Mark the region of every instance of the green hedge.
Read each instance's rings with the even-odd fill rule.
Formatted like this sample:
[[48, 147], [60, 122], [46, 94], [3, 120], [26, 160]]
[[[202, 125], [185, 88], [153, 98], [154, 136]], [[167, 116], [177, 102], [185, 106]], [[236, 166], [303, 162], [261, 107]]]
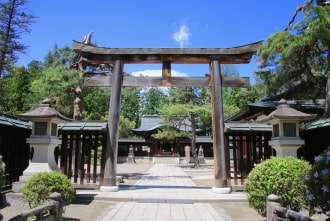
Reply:
[[267, 195], [274, 194], [279, 197], [279, 202], [281, 206], [286, 207], [295, 211], [299, 211], [307, 205], [306, 185], [303, 178], [308, 174], [311, 169], [311, 165], [306, 161], [291, 157], [276, 157], [263, 161], [259, 164], [251, 171], [245, 184], [245, 190], [248, 194], [248, 199], [249, 205], [257, 211], [261, 216], [266, 216], [266, 205]]
[[30, 178], [25, 185], [22, 190], [25, 199], [29, 204], [31, 208], [36, 207], [45, 203], [49, 197], [51, 193], [56, 192], [60, 193], [63, 205], [70, 204], [74, 196], [75, 191], [73, 186], [68, 178], [63, 174], [54, 171], [52, 172], [45, 172], [39, 173]]

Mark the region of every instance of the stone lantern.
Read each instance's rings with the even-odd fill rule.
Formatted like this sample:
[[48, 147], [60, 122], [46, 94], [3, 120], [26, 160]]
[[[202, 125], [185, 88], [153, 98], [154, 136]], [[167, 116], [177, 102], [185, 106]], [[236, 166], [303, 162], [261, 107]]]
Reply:
[[[40, 106], [33, 110], [19, 115], [18, 116], [20, 119], [30, 121], [32, 122], [32, 133], [30, 137], [26, 141], [33, 149], [33, 157], [28, 167], [24, 171], [22, 176], [20, 176], [20, 183], [24, 183], [31, 177], [36, 174], [40, 172], [45, 172], [56, 171], [61, 172], [55, 160], [55, 156], [54, 151], [57, 146], [61, 144], [61, 139], [58, 138], [58, 132], [57, 128], [59, 123], [64, 122], [71, 121], [71, 119], [67, 118], [54, 109], [50, 107], [50, 101], [47, 99], [45, 99]], [[23, 187], [20, 184], [18, 188]]]
[[261, 122], [270, 123], [272, 126], [272, 137], [268, 144], [273, 147], [272, 148], [276, 150], [276, 156], [292, 156], [297, 157], [297, 151], [305, 142], [299, 135], [299, 123], [305, 120], [309, 120], [313, 118], [313, 115], [304, 113], [293, 108], [288, 105], [286, 100], [281, 99], [278, 106], [276, 110], [275, 110], [267, 116], [257, 121]]

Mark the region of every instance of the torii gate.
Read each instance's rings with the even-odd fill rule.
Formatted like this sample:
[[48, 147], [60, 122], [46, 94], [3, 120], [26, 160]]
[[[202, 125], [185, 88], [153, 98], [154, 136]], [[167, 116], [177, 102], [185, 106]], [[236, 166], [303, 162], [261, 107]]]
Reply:
[[[100, 65], [113, 66], [112, 76], [84, 77], [84, 86], [111, 86], [110, 106], [109, 110], [107, 140], [106, 147], [106, 159], [104, 177], [99, 190], [107, 192], [120, 190], [116, 183], [116, 174], [118, 143], [118, 132], [119, 124], [121, 91], [123, 86], [197, 86], [201, 87], [209, 86], [211, 89], [213, 146], [214, 154], [214, 173], [215, 183], [212, 191], [218, 193], [230, 193], [229, 151], [225, 150], [224, 137], [224, 128], [222, 100], [222, 86], [233, 87], [245, 87], [249, 86], [249, 78], [231, 78], [221, 76], [220, 69], [220, 64], [240, 64], [249, 63], [251, 58], [256, 52], [263, 42], [261, 41], [238, 47], [228, 48], [111, 48], [99, 47], [75, 41], [73, 41], [73, 48], [81, 57], [80, 62], [91, 65]], [[210, 70], [210, 76], [202, 77], [171, 77], [171, 64], [209, 64]], [[152, 64], [154, 63], [162, 63], [162, 77], [136, 77], [128, 75], [124, 75], [124, 64]]]

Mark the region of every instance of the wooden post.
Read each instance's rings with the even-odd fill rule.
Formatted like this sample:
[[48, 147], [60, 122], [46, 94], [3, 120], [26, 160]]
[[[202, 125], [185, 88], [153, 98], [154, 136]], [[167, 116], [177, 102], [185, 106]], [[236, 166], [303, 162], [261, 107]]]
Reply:
[[222, 103], [222, 80], [220, 70], [220, 66], [219, 61], [213, 60], [210, 65], [211, 79], [211, 89], [212, 111], [212, 121], [213, 141], [214, 161], [214, 165], [215, 185], [212, 189], [213, 192], [220, 193], [230, 193], [230, 189], [227, 182], [229, 173], [227, 168], [229, 168], [228, 159], [227, 154], [225, 149], [224, 134], [223, 108]]
[[118, 142], [119, 128], [120, 110], [121, 104], [120, 106], [122, 83], [123, 79], [122, 74], [123, 66], [122, 68], [122, 63], [120, 60], [116, 60], [114, 64], [114, 70], [113, 68], [111, 87], [110, 105], [108, 121], [108, 128], [106, 146], [106, 160], [105, 165], [104, 178], [100, 190], [106, 192], [111, 192], [120, 190], [116, 184], [116, 170], [117, 162]]

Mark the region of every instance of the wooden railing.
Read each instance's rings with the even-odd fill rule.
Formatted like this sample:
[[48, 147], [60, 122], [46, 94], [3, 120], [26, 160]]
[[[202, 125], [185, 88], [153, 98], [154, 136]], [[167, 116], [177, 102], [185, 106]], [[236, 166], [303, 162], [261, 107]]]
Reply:
[[284, 221], [289, 221], [293, 219], [297, 221], [313, 221], [313, 220], [297, 212], [284, 207], [281, 207], [279, 203], [278, 202], [278, 196], [272, 194], [268, 196], [267, 201], [267, 221], [275, 221], [279, 220]]
[[61, 200], [61, 194], [57, 193], [54, 193], [50, 195], [50, 202], [45, 205], [40, 206], [30, 210], [22, 213], [16, 216], [9, 219], [8, 221], [27, 221], [29, 217], [34, 216], [36, 221], [40, 220], [55, 221], [61, 221], [62, 219], [62, 212], [63, 210]]

